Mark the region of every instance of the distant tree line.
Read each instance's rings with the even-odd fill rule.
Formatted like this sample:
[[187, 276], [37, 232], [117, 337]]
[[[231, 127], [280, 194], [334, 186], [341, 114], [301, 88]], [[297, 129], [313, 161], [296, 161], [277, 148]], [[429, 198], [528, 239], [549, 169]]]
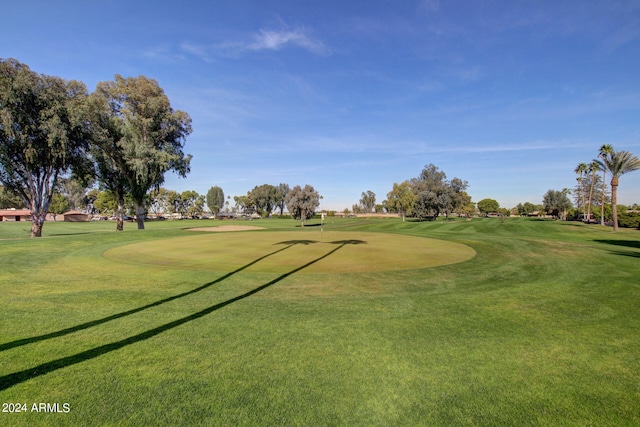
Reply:
[[[256, 187], [242, 196], [234, 196], [235, 206], [230, 206], [230, 195], [225, 199], [224, 190], [218, 186], [212, 186], [204, 196], [192, 190], [179, 192], [161, 187], [150, 191], [143, 202], [147, 209], [144, 214], [157, 218], [166, 215], [177, 215], [181, 217], [196, 218], [202, 217], [207, 211], [213, 214], [214, 218], [222, 212], [226, 212], [247, 215], [256, 214], [263, 217], [269, 217], [273, 212], [278, 212], [283, 215], [285, 208], [292, 217], [302, 220], [310, 219], [319, 205], [320, 196], [310, 184], [303, 187], [295, 186], [292, 190], [288, 184], [281, 183], [277, 186], [265, 184]], [[91, 213], [103, 215], [114, 215], [117, 211], [117, 202], [114, 194], [111, 190], [84, 189], [81, 205], [85, 207]], [[127, 196], [124, 203], [125, 207], [124, 211], [125, 215], [133, 215], [135, 211], [135, 204], [131, 196]], [[69, 201], [60, 193], [61, 197], [68, 209]]]
[[421, 219], [428, 218], [437, 218], [440, 214], [448, 217], [453, 213], [467, 216], [475, 213], [475, 207], [466, 191], [468, 187], [468, 182], [458, 178], [448, 180], [445, 173], [433, 164], [425, 165], [419, 176], [399, 183], [394, 183], [391, 191], [387, 193], [387, 198], [380, 204], [376, 204], [376, 195], [371, 191], [363, 192], [359, 204], [352, 207], [354, 213], [386, 212], [399, 214], [404, 220], [407, 216]]
[[308, 184], [303, 187], [297, 185], [292, 188], [287, 183], [281, 183], [277, 186], [266, 184], [255, 187], [245, 195], [241, 196], [235, 196], [234, 199], [237, 208], [244, 214], [257, 214], [262, 217], [269, 217], [274, 211], [279, 211], [280, 215], [283, 215], [285, 208], [293, 218], [300, 220], [304, 227], [304, 222], [312, 217], [320, 204], [321, 197], [314, 187]]

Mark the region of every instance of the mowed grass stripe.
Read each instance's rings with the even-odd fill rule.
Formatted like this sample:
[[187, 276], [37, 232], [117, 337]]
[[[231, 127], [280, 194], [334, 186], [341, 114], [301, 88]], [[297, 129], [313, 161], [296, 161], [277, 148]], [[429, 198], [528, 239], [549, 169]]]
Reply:
[[[423, 269], [344, 273], [304, 271], [366, 244], [324, 245], [326, 258], [299, 259], [300, 263], [285, 273], [273, 273], [256, 268], [270, 258], [304, 246], [265, 245], [243, 269], [211, 272], [159, 265], [116, 262], [101, 255], [110, 248], [143, 242], [163, 244], [177, 237], [195, 236], [178, 228], [197, 226], [197, 222], [166, 223], [159, 229], [93, 233], [94, 224], [68, 226], [47, 223], [52, 239], [0, 241], [1, 344], [16, 343], [0, 352], [0, 375], [11, 380], [0, 393], [2, 402], [70, 402], [69, 414], [0, 414], [0, 425], [22, 426], [169, 425], [599, 425], [639, 425], [640, 283], [637, 266], [640, 255], [640, 232], [627, 230], [614, 234], [603, 227], [530, 220], [492, 220], [418, 222], [334, 220], [342, 235], [357, 236], [348, 230], [396, 238], [395, 233], [462, 243], [475, 249], [477, 255], [465, 262]], [[291, 220], [260, 221], [265, 234], [284, 231], [301, 232], [297, 240], [319, 240], [319, 227], [300, 228]], [[62, 336], [51, 333], [82, 325], [87, 326]], [[32, 379], [28, 370], [39, 367], [48, 371]]]
[[474, 257], [476, 253], [471, 247], [457, 243], [429, 238], [378, 233], [325, 231], [312, 231], [278, 232], [248, 232], [209, 233], [150, 242], [137, 243], [110, 249], [103, 254], [107, 259], [120, 262], [162, 266], [166, 268], [199, 270], [217, 272], [234, 270], [278, 248], [288, 248], [251, 267], [246, 271], [277, 273], [283, 273], [320, 256], [339, 244], [344, 246], [339, 253], [305, 269], [301, 274], [375, 272], [427, 268], [466, 261]]

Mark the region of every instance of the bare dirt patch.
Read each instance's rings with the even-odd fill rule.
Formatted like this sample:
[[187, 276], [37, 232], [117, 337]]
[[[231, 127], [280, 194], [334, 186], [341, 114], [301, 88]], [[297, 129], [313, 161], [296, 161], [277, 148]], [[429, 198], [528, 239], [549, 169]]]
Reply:
[[265, 227], [250, 226], [236, 225], [222, 225], [224, 226], [206, 227], [191, 228], [188, 230], [192, 231], [215, 232], [221, 232], [242, 231], [261, 230]]

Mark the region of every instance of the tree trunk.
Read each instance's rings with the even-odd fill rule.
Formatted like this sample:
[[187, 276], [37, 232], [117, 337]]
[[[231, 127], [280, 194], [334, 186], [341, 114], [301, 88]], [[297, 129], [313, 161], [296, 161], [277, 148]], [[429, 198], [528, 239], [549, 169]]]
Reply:
[[145, 208], [144, 204], [140, 204], [136, 202], [136, 214], [137, 226], [138, 230], [142, 230], [145, 229], [144, 220], [145, 212]]
[[594, 181], [594, 177], [592, 174], [592, 177], [589, 194], [588, 203], [587, 221], [590, 222], [591, 222], [592, 199], [593, 193]]
[[603, 173], [602, 195], [601, 206], [601, 225], [604, 226], [605, 224], [604, 211], [605, 207], [605, 203], [606, 183], [606, 170], [604, 170]]
[[584, 185], [582, 172], [581, 171], [580, 180], [581, 193], [582, 203], [582, 208], [583, 222], [585, 221], [586, 217], [585, 204]]
[[117, 202], [116, 221], [116, 231], [123, 231], [124, 227], [123, 220], [123, 207], [124, 203], [121, 196], [119, 194], [115, 194]]
[[617, 203], [617, 189], [619, 182], [619, 178], [616, 176], [614, 176], [611, 181], [611, 202], [612, 206], [613, 226], [613, 231], [616, 232], [618, 231], [618, 226]]
[[32, 222], [30, 234], [30, 238], [42, 237], [42, 230], [44, 222], [46, 217], [46, 213], [32, 211], [31, 214]]

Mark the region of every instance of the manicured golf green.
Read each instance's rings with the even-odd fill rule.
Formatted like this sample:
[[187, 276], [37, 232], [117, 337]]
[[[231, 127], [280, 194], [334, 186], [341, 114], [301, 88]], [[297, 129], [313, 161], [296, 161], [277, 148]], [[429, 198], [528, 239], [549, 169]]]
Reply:
[[260, 231], [241, 231], [217, 233], [206, 232], [191, 236], [132, 244], [111, 249], [103, 254], [106, 258], [119, 262], [153, 265], [171, 268], [219, 272], [230, 272], [246, 266], [248, 272], [285, 273], [311, 262], [298, 274], [329, 273], [377, 272], [435, 267], [465, 261], [475, 256], [475, 251], [468, 246], [457, 243], [420, 237], [389, 234], [340, 231], [321, 232], [316, 229], [311, 231], [264, 232]]
[[627, 229], [617, 233], [597, 225], [526, 219], [485, 219], [413, 222], [396, 219], [335, 219], [321, 227], [282, 219], [253, 221], [264, 230], [221, 233], [190, 231], [197, 227], [245, 222], [184, 221], [148, 223], [144, 232], [127, 223], [123, 233], [113, 232], [114, 223], [46, 223], [42, 239], [29, 239], [27, 223], [0, 223], [0, 393], [2, 426], [128, 426], [225, 425], [265, 426], [476, 425], [595, 426], [640, 425], [640, 231]]

